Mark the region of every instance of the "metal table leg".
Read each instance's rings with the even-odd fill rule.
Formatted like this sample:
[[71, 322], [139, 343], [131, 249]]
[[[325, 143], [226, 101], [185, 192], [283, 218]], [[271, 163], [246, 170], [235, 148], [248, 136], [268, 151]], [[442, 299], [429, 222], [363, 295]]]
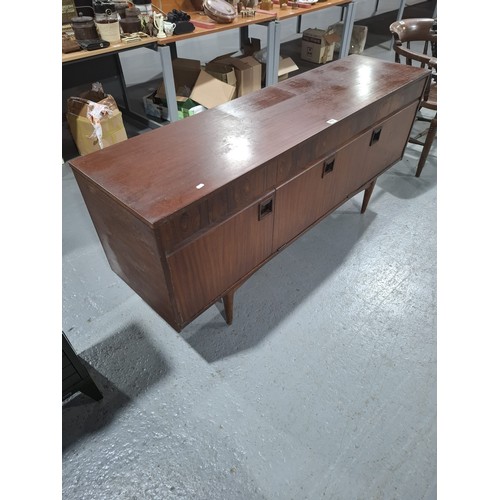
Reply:
[[169, 122], [174, 122], [178, 120], [176, 94], [173, 71], [170, 47], [167, 45], [163, 46], [159, 46], [158, 49], [160, 56], [162, 68], [163, 79], [165, 90], [168, 112]]
[[[121, 64], [120, 53], [116, 52], [114, 56], [118, 70], [120, 84], [122, 91], [124, 106], [119, 106], [123, 114], [127, 116], [130, 119], [134, 120], [139, 123], [147, 126], [151, 128], [155, 128], [160, 126], [160, 124], [143, 115], [136, 112], [131, 109], [129, 100], [127, 94], [127, 90], [124, 72]], [[140, 48], [148, 48], [152, 49], [152, 47], [148, 45]], [[106, 58], [106, 55], [102, 56]]]
[[125, 78], [120, 58], [119, 53], [115, 53], [114, 56], [116, 64], [118, 69], [119, 75], [119, 80], [122, 92], [123, 99], [126, 111], [130, 111], [130, 109], [126, 88]]
[[249, 27], [247, 26], [241, 26], [239, 29], [240, 46], [240, 50], [243, 51], [245, 44], [249, 38]]
[[279, 54], [280, 50], [280, 30], [281, 26], [279, 21], [272, 21], [268, 23], [267, 38], [267, 50], [266, 73], [266, 87], [278, 83]]
[[353, 28], [354, 22], [354, 17], [356, 1], [354, 0], [348, 4], [347, 4], [345, 17], [344, 26], [339, 54], [339, 59], [341, 59], [348, 56]]

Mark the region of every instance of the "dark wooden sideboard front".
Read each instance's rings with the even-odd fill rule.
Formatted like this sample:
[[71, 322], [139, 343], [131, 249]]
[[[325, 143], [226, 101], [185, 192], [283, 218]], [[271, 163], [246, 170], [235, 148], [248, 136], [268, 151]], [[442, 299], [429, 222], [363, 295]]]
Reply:
[[362, 213], [366, 207], [377, 177], [401, 159], [429, 73], [425, 70], [357, 55], [353, 55], [320, 67], [202, 113], [88, 155], [69, 161], [112, 269], [176, 330], [180, 330], [215, 302], [223, 298], [227, 322], [231, 324], [233, 296], [235, 289], [269, 259], [301, 234], [351, 197], [364, 190]]

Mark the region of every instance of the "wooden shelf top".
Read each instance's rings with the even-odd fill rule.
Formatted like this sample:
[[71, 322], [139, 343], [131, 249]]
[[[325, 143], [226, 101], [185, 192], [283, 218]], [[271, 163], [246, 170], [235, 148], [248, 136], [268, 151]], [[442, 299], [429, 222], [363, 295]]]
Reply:
[[62, 62], [63, 64], [80, 60], [88, 59], [99, 56], [132, 49], [143, 46], [154, 44], [157, 42], [157, 37], [147, 37], [137, 41], [126, 43], [122, 42], [111, 44], [106, 48], [89, 51], [83, 50], [66, 54], [62, 52]]
[[273, 10], [268, 12], [274, 12], [278, 20], [283, 20], [292, 18], [307, 14], [328, 8], [333, 7], [346, 5], [352, 2], [350, 0], [322, 0], [324, 1], [319, 1], [314, 4], [310, 4], [294, 9], [290, 5], [285, 8], [280, 8], [279, 4], [273, 4]]
[[174, 35], [163, 39], [159, 39], [155, 37], [147, 37], [135, 42], [125, 43], [121, 42], [113, 44], [106, 48], [90, 51], [80, 51], [66, 54], [62, 53], [62, 64], [66, 63], [123, 51], [147, 45], [156, 44], [163, 46], [183, 40], [195, 38], [199, 36], [209, 35], [250, 25], [272, 21], [276, 19], [276, 14], [273, 10], [267, 13], [257, 12], [255, 16], [249, 17], [239, 17], [231, 23], [223, 24], [215, 22], [207, 16], [197, 12], [190, 12], [191, 20], [195, 26], [195, 30], [193, 32], [181, 35]]

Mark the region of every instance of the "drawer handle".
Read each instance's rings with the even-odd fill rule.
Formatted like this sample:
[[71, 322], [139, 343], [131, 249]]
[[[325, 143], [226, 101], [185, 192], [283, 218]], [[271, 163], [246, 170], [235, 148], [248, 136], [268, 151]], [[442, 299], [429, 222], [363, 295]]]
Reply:
[[335, 162], [335, 157], [333, 157], [324, 161], [322, 176], [323, 177], [327, 174], [333, 171]]
[[265, 200], [260, 203], [259, 204], [259, 214], [258, 219], [259, 221], [263, 219], [265, 217], [272, 213], [273, 207], [273, 198], [268, 198], [270, 199]]
[[373, 130], [371, 138], [370, 145], [371, 146], [377, 142], [379, 141], [382, 130], [382, 126], [378, 128]]

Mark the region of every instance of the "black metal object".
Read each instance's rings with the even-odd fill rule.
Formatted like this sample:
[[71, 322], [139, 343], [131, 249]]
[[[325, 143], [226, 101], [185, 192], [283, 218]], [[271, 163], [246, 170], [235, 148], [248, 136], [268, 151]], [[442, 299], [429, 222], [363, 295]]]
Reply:
[[62, 399], [63, 401], [77, 392], [81, 392], [97, 401], [103, 398], [102, 394], [86, 369], [72, 347], [63, 330], [62, 335]]

